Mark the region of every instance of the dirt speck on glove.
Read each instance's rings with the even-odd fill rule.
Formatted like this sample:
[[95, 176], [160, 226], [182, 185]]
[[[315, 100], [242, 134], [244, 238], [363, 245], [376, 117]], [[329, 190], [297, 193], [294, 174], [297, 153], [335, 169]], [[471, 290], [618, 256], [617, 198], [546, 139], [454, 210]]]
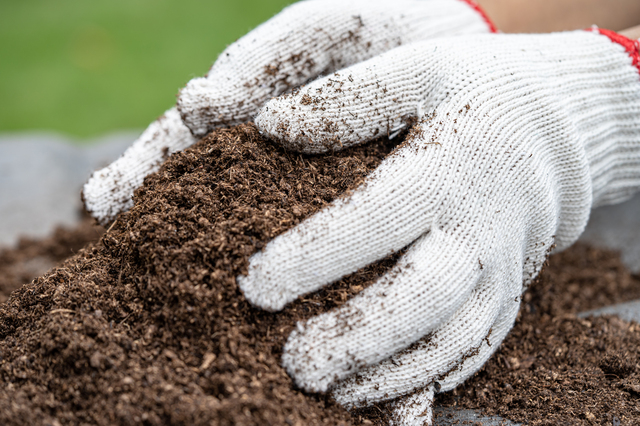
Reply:
[[306, 318], [341, 304], [376, 278], [394, 261], [389, 258], [319, 293], [293, 304], [280, 314], [270, 314], [249, 306], [235, 284], [235, 276], [246, 271], [249, 256], [272, 239], [358, 184], [369, 174], [394, 147], [389, 141], [380, 141], [333, 155], [312, 157], [288, 153], [262, 138], [251, 124], [214, 132], [189, 150], [173, 155], [157, 174], [151, 175], [135, 195], [135, 207], [119, 217], [112, 228], [99, 240], [45, 275], [18, 289], [0, 309], [0, 425], [46, 424], [157, 425], [357, 425], [361, 421], [327, 398], [307, 395], [296, 389], [280, 363], [281, 348], [297, 319]]

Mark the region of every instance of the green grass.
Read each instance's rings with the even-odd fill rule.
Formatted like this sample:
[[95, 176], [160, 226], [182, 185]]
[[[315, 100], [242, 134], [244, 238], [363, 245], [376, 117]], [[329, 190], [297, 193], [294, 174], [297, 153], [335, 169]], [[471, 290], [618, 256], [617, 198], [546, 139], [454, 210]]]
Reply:
[[78, 137], [91, 137], [117, 129], [142, 128], [175, 103], [175, 94], [190, 78], [204, 74], [221, 51], [229, 44], [282, 9], [291, 0], [107, 0], [0, 0], [0, 131], [35, 129], [55, 130]]

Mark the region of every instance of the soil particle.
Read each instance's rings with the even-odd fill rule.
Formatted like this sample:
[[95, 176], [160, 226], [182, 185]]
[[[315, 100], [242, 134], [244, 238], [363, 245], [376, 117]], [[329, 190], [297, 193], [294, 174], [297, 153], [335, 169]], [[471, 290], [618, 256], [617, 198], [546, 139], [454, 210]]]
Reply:
[[[340, 305], [388, 270], [396, 260], [389, 257], [318, 293], [302, 298], [280, 313], [272, 314], [250, 307], [238, 290], [234, 277], [246, 271], [248, 257], [272, 239], [359, 184], [394, 147], [386, 139], [342, 152], [318, 157], [287, 153], [262, 138], [251, 124], [217, 131], [186, 151], [172, 155], [159, 172], [149, 177], [135, 196], [135, 207], [119, 217], [106, 234], [52, 270], [18, 289], [0, 309], [0, 425], [110, 424], [312, 425], [386, 424], [390, 406], [381, 404], [351, 414], [327, 398], [298, 391], [280, 365], [281, 349], [295, 322]], [[640, 278], [629, 274], [616, 253], [577, 245], [551, 258], [548, 266], [524, 296], [518, 322], [499, 350], [478, 374], [451, 393], [438, 396], [438, 404], [474, 408], [532, 425], [635, 425], [640, 424], [640, 326], [613, 317], [578, 319], [575, 313], [640, 297]], [[76, 251], [84, 241], [99, 237], [88, 223], [73, 231], [59, 231], [46, 241], [22, 241], [16, 249], [0, 251], [0, 298], [42, 270], [22, 273], [33, 259], [46, 258], [49, 266]]]

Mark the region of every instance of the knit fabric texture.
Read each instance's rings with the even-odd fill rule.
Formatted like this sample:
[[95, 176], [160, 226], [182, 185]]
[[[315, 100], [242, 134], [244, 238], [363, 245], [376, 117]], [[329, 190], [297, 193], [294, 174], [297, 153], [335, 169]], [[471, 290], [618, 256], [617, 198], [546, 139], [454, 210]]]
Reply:
[[375, 56], [396, 47], [417, 41], [452, 35], [488, 33], [491, 29], [480, 12], [464, 0], [399, 0], [391, 2], [384, 0], [306, 0], [287, 7], [278, 16], [258, 27], [225, 50], [205, 77], [191, 80], [181, 92], [178, 101], [178, 108], [185, 123], [195, 135], [202, 136], [215, 127], [237, 124], [251, 120], [266, 101], [319, 76], [324, 75]]
[[251, 121], [267, 100], [319, 76], [372, 57], [403, 44], [448, 35], [487, 33], [491, 29], [485, 17], [470, 0], [400, 0], [393, 2], [382, 0], [306, 0], [290, 6], [231, 45], [219, 56], [205, 78], [192, 79], [180, 93], [177, 107], [189, 130], [178, 117], [176, 110], [172, 109], [156, 122], [152, 123], [121, 159], [94, 174], [84, 187], [85, 206], [99, 222], [105, 224], [115, 219], [117, 214], [131, 208], [133, 191], [142, 184], [145, 176], [157, 170], [168, 154], [183, 149], [214, 128]]
[[[515, 321], [523, 291], [539, 273], [549, 253], [572, 245], [584, 230], [591, 207], [625, 200], [640, 188], [640, 77], [625, 47], [598, 33], [580, 31], [542, 35], [481, 35], [415, 42], [310, 83], [296, 92], [270, 100], [255, 119], [260, 129], [290, 149], [316, 153], [349, 146], [413, 125], [405, 142], [391, 154], [361, 187], [273, 241], [251, 258], [248, 275], [237, 279], [248, 301], [269, 310], [278, 310], [301, 295], [312, 292], [390, 254], [406, 248], [394, 269], [340, 308], [298, 324], [285, 346], [282, 362], [299, 386], [310, 391], [331, 391], [337, 400], [348, 407], [366, 405], [433, 386], [441, 392], [453, 389], [481, 367], [501, 343]], [[430, 394], [422, 392], [417, 401], [426, 401]]]
[[599, 33], [606, 36], [612, 40], [612, 41], [622, 45], [625, 49], [632, 59], [633, 65], [640, 70], [640, 42], [637, 40], [631, 39], [625, 36], [614, 31], [609, 30], [600, 28], [595, 26], [586, 30]]

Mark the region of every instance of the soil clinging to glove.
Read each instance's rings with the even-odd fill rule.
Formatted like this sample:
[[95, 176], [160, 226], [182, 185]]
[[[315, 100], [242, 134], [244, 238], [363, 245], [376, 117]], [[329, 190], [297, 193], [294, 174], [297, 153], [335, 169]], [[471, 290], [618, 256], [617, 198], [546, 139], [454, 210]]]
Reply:
[[270, 314], [249, 306], [237, 288], [234, 277], [246, 271], [249, 256], [268, 242], [362, 181], [392, 149], [390, 141], [380, 141], [333, 155], [312, 157], [290, 154], [263, 139], [251, 124], [215, 132], [190, 149], [172, 156], [159, 172], [149, 177], [135, 196], [135, 206], [120, 217], [101, 240], [13, 294], [0, 309], [0, 424], [7, 424], [83, 424], [332, 425], [361, 423], [343, 408], [321, 397], [308, 396], [295, 389], [280, 363], [281, 348], [297, 319], [306, 318], [340, 304], [379, 276], [393, 261], [389, 259], [366, 269], [320, 293], [293, 304], [284, 313]]

